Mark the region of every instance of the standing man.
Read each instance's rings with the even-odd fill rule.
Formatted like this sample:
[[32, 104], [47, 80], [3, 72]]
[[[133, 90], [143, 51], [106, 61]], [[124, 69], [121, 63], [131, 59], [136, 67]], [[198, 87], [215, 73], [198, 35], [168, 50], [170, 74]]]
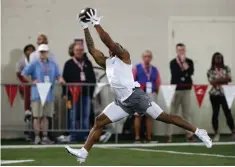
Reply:
[[[41, 104], [39, 93], [36, 86], [37, 83], [44, 83], [42, 82], [54, 83], [57, 79], [60, 83], [64, 83], [64, 81], [60, 74], [59, 69], [56, 63], [50, 59], [48, 57], [48, 53], [49, 49], [47, 45], [43, 44], [38, 47], [38, 52], [40, 53], [40, 57], [39, 59], [32, 62], [27, 66], [25, 68], [22, 72], [22, 76], [24, 76], [24, 79], [28, 81], [29, 83], [33, 84], [31, 88], [31, 103], [34, 120], [33, 125], [34, 123], [35, 137], [35, 144], [40, 144], [41, 140], [39, 136], [41, 128], [43, 136], [42, 140], [42, 144], [50, 144], [51, 142], [48, 138], [48, 118], [52, 118], [53, 114], [53, 110], [54, 100], [53, 92], [54, 90], [52, 85], [49, 91], [45, 103], [43, 107]], [[31, 80], [29, 77], [26, 76], [31, 76]]]
[[[41, 44], [45, 44], [48, 45], [48, 39], [46, 35], [44, 34], [40, 34], [37, 39], [37, 45], [40, 46]], [[34, 52], [30, 54], [29, 61], [31, 62], [35, 60], [38, 60], [40, 58], [40, 54], [38, 50], [34, 51]], [[50, 58], [54, 59], [54, 55], [50, 52], [48, 52], [48, 58]]]
[[[160, 84], [160, 75], [158, 70], [155, 66], [151, 65], [152, 57], [152, 52], [148, 50], [147, 50], [143, 53], [142, 60], [143, 62], [136, 65], [133, 71], [135, 81], [139, 82], [142, 89], [151, 96], [152, 99], [153, 97], [153, 95], [157, 95], [158, 93], [159, 88]], [[150, 142], [151, 141], [152, 127], [152, 118], [148, 116], [145, 115], [143, 116], [136, 113], [135, 114], [134, 124], [135, 130], [135, 141], [136, 143], [140, 143], [140, 137], [141, 123], [142, 119], [140, 118], [145, 118], [146, 128], [146, 142]]]
[[[186, 57], [185, 52], [186, 54], [186, 49], [184, 44], [183, 43], [179, 43], [176, 45], [176, 49], [177, 57], [173, 59], [170, 63], [171, 79], [171, 84], [175, 84], [177, 85], [175, 94], [172, 102], [171, 111], [171, 115], [173, 115], [177, 114], [180, 106], [181, 106], [182, 110], [183, 117], [186, 121], [190, 122], [190, 109], [192, 82], [193, 84], [192, 77], [193, 73], [194, 75], [194, 65], [192, 60]], [[173, 129], [172, 125], [169, 125], [168, 130], [168, 137], [167, 142], [172, 142], [172, 129]], [[186, 138], [189, 140], [193, 140], [193, 134], [187, 131], [186, 132]]]

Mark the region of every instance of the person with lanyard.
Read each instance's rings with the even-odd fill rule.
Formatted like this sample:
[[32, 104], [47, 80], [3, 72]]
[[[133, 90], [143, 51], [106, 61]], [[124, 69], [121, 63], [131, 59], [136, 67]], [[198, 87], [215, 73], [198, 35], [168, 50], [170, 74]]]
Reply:
[[219, 115], [220, 107], [222, 107], [224, 114], [226, 118], [227, 124], [230, 129], [232, 133], [232, 139], [235, 140], [235, 130], [234, 121], [230, 110], [226, 101], [226, 100], [223, 89], [221, 86], [227, 84], [232, 81], [231, 76], [231, 71], [229, 67], [225, 65], [224, 66], [224, 61], [223, 56], [221, 53], [217, 52], [215, 53], [214, 53], [212, 57], [211, 66], [207, 73], [208, 80], [212, 86], [212, 87], [209, 93], [210, 95], [210, 99], [212, 107], [213, 114], [212, 115], [212, 124], [215, 134], [213, 140], [213, 141], [217, 142], [220, 140], [219, 125]]
[[[47, 44], [42, 44], [38, 47], [38, 51], [40, 54], [40, 58], [28, 64], [24, 69], [21, 74], [27, 82], [31, 83], [32, 84], [31, 89], [31, 104], [33, 115], [34, 120], [33, 123], [35, 135], [35, 139], [34, 143], [37, 144], [48, 144], [53, 143], [49, 140], [48, 135], [48, 118], [52, 118], [53, 116], [54, 95], [53, 94], [54, 90], [54, 86], [52, 85], [47, 95], [46, 100], [44, 106], [42, 106], [41, 101], [39, 94], [40, 89], [39, 91], [37, 88], [36, 84], [39, 83], [50, 83], [54, 84], [57, 79], [61, 84], [65, 83], [59, 71], [59, 69], [57, 65], [53, 60], [48, 58], [48, 53], [49, 49]], [[41, 141], [40, 134], [40, 130], [42, 130], [42, 139]]]
[[[191, 91], [193, 82], [192, 80], [192, 76], [194, 73], [194, 64], [192, 60], [187, 57], [186, 56], [186, 48], [184, 44], [179, 42], [176, 46], [176, 50], [177, 56], [170, 62], [171, 80], [171, 84], [173, 84], [177, 85], [175, 94], [174, 95], [171, 106], [171, 110], [170, 114], [175, 115], [177, 114], [180, 106], [181, 106], [182, 110], [182, 115], [185, 120], [190, 122], [191, 112], [190, 114], [191, 100]], [[165, 142], [172, 142], [172, 135], [173, 127], [174, 126], [170, 125], [168, 126], [167, 141]], [[186, 131], [186, 139], [189, 141], [194, 141], [195, 139], [192, 133]]]
[[[86, 84], [86, 83], [90, 84], [94, 84], [96, 83], [96, 79], [92, 64], [85, 54], [83, 44], [78, 43], [74, 41], [69, 48], [69, 54], [72, 58], [67, 61], [64, 66], [63, 75], [63, 77], [67, 83], [74, 83], [78, 84], [79, 83]], [[83, 130], [89, 130], [90, 125], [89, 121], [91, 102], [93, 96], [95, 85], [83, 86], [80, 86], [80, 91], [77, 103], [74, 102], [72, 98], [71, 92], [65, 87], [63, 87], [63, 97], [73, 104], [70, 105], [72, 108], [69, 113], [68, 120], [69, 126], [68, 130], [74, 130], [79, 128]], [[83, 135], [79, 135], [75, 132], [69, 132], [69, 136], [68, 136], [70, 141], [77, 141], [79, 137], [83, 136]], [[85, 139], [88, 134], [89, 133], [85, 134], [84, 135]]]
[[[151, 96], [151, 98], [158, 94], [160, 83], [160, 74], [157, 68], [151, 64], [152, 58], [152, 52], [148, 50], [147, 50], [143, 53], [142, 58], [142, 63], [137, 64], [133, 70], [134, 77], [135, 81], [139, 82], [142, 89]], [[141, 137], [140, 136], [141, 125], [142, 117], [146, 118], [145, 119], [146, 135], [146, 142], [151, 142], [152, 128], [152, 118], [147, 116], [144, 116], [138, 115], [136, 112], [134, 121], [135, 135], [135, 143], [140, 143]]]

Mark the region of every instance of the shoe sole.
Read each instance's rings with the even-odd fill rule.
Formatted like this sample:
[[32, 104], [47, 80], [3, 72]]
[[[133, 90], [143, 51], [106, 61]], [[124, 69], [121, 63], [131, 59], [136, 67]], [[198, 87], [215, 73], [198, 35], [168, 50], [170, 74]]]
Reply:
[[[68, 153], [73, 156], [78, 160], [81, 162], [80, 163], [86, 162], [84, 161], [86, 160], [84, 158], [78, 157], [69, 151], [67, 147], [65, 147]], [[84, 160], [83, 162], [82, 162], [79, 160]]]

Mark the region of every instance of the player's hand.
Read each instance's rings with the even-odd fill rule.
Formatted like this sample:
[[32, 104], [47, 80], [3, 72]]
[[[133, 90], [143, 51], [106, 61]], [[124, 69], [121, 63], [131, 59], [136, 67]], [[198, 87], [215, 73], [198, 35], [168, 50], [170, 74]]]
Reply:
[[89, 22], [86, 23], [82, 21], [81, 20], [79, 16], [79, 13], [77, 16], [77, 19], [80, 24], [82, 28], [83, 29], [84, 29], [88, 28], [88, 24]]
[[101, 20], [103, 17], [104, 16], [98, 16], [97, 10], [95, 8], [94, 12], [92, 9], [86, 13], [89, 17], [88, 20], [90, 20], [93, 26], [98, 25], [99, 25]]

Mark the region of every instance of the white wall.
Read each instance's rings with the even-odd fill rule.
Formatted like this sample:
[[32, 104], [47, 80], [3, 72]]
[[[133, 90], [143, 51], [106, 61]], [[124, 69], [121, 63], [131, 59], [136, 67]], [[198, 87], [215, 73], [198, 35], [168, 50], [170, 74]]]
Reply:
[[[85, 0], [85, 1], [71, 0], [2, 0], [2, 54], [1, 58], [2, 82], [16, 82], [15, 69], [15, 64], [22, 54], [22, 49], [26, 44], [31, 43], [36, 44], [36, 39], [38, 34], [43, 33], [47, 34], [49, 38], [50, 47], [53, 53], [56, 54], [61, 70], [64, 63], [68, 58], [67, 50], [70, 43], [74, 38], [83, 37], [82, 31], [76, 20], [77, 13], [83, 8], [87, 6], [97, 8], [104, 17], [102, 24], [103, 26], [117, 42], [128, 48], [132, 56], [133, 63], [138, 63], [142, 52], [146, 49], [152, 50], [154, 54], [153, 64], [157, 66], [161, 73], [163, 83], [169, 83], [170, 76], [169, 69], [168, 40], [168, 20], [170, 16], [235, 16], [235, 0], [147, 0], [143, 1], [125, 0], [104, 0], [100, 1], [96, 0]], [[22, 121], [23, 113], [19, 108], [23, 108], [22, 104], [17, 96], [14, 108], [10, 110], [5, 95], [5, 100], [2, 99], [2, 122], [3, 125], [8, 126], [10, 121], [13, 126], [20, 126]], [[99, 48], [107, 54], [107, 50], [98, 38], [94, 30], [91, 28], [97, 48]], [[208, 120], [208, 124], [211, 122], [210, 113], [207, 108], [200, 112], [194, 104], [193, 112], [196, 112], [197, 118], [199, 117], [201, 112], [208, 112], [207, 117], [199, 118]], [[155, 129], [157, 134], [164, 134], [164, 125], [156, 126], [160, 123], [156, 123]], [[203, 124], [202, 126], [211, 130], [210, 126]], [[209, 102], [207, 98], [205, 103], [209, 106]], [[194, 123], [199, 124], [196, 120], [193, 120]], [[200, 72], [200, 69], [196, 69], [196, 72]], [[12, 118], [8, 116], [12, 114]], [[220, 124], [225, 125], [225, 123]]]

